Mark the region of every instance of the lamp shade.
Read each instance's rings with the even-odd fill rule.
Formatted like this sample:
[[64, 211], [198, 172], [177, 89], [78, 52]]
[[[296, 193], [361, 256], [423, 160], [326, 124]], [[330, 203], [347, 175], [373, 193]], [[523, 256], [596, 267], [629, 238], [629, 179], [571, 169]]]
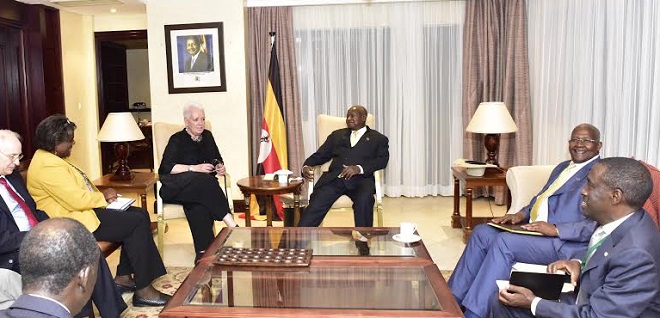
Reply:
[[490, 134], [517, 132], [518, 128], [508, 110], [503, 102], [481, 102], [466, 129], [467, 132]]
[[145, 137], [138, 126], [136, 121], [131, 113], [127, 112], [119, 112], [117, 113], [109, 113], [98, 134], [97, 139], [102, 142], [119, 142], [134, 141], [144, 139]]

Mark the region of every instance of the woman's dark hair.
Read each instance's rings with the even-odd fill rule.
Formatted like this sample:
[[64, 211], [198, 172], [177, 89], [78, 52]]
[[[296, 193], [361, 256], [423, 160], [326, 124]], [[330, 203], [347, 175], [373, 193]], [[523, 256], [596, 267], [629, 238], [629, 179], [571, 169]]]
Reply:
[[56, 114], [48, 117], [39, 123], [36, 129], [35, 143], [37, 148], [50, 152], [52, 152], [58, 144], [71, 140], [72, 137], [76, 128], [75, 123], [71, 122], [67, 117], [61, 114]]

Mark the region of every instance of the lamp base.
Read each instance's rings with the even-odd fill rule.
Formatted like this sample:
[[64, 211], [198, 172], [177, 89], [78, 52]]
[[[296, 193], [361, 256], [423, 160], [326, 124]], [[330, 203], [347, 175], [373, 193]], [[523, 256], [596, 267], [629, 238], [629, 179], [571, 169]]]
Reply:
[[119, 167], [118, 169], [112, 177], [110, 177], [110, 180], [113, 181], [129, 181], [133, 179], [134, 179], [135, 176], [134, 173], [129, 170], [129, 171], [127, 174], [123, 172], [121, 173], [117, 172], [119, 171]]
[[499, 164], [497, 160], [497, 155], [499, 147], [500, 138], [500, 134], [486, 134], [484, 138], [484, 145], [487, 151], [487, 157], [486, 164], [493, 164], [499, 167]]
[[118, 165], [117, 169], [114, 174], [109, 180], [116, 181], [129, 181], [133, 179], [134, 175], [129, 168], [127, 159], [129, 151], [129, 147], [127, 142], [118, 142], [114, 146], [115, 155], [118, 160]]

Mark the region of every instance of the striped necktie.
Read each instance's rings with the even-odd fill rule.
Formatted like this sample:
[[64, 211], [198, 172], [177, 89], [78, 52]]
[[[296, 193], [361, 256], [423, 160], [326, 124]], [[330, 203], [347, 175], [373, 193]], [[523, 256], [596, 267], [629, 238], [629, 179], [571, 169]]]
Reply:
[[5, 178], [0, 178], [0, 182], [6, 189], [9, 194], [17, 203], [20, 209], [24, 212], [29, 223], [30, 227], [34, 227], [38, 222], [30, 207], [27, 204], [25, 200], [16, 193], [8, 183]]
[[608, 235], [602, 228], [598, 228], [593, 234], [591, 238], [586, 252], [582, 259], [582, 270], [584, 268], [594, 254], [598, 247], [603, 243], [605, 239]]
[[536, 222], [539, 215], [539, 211], [542, 203], [544, 201], [563, 185], [566, 183], [571, 175], [571, 170], [576, 167], [575, 163], [571, 162], [560, 174], [550, 186], [542, 193], [538, 196], [531, 210], [530, 215], [530, 222]]

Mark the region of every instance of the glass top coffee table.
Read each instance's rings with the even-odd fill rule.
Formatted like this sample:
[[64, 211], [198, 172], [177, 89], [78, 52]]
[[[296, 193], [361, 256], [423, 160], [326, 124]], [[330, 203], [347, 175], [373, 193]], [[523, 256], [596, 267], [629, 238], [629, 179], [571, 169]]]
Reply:
[[[411, 243], [399, 243], [391, 237], [398, 233], [398, 228], [224, 228], [204, 256], [158, 317], [229, 317], [252, 316], [286, 317], [291, 316], [338, 317], [353, 317], [359, 315], [390, 317], [464, 317], [437, 266], [433, 263], [422, 241]], [[312, 256], [308, 266], [285, 265], [286, 256], [304, 255], [308, 251]], [[238, 253], [238, 260], [230, 265], [222, 264], [228, 251], [232, 253]], [[270, 256], [268, 264], [260, 263], [256, 258]], [[278, 264], [273, 264], [277, 255], [283, 255]]]

